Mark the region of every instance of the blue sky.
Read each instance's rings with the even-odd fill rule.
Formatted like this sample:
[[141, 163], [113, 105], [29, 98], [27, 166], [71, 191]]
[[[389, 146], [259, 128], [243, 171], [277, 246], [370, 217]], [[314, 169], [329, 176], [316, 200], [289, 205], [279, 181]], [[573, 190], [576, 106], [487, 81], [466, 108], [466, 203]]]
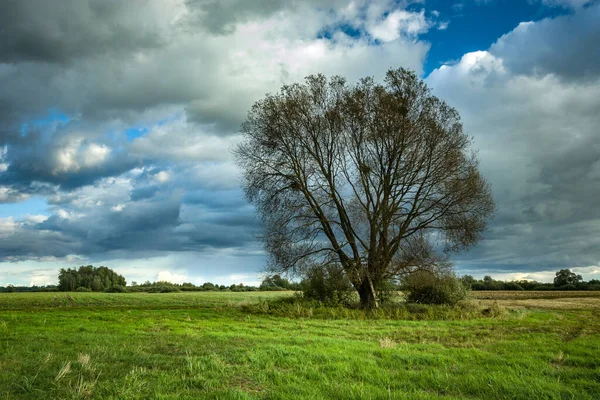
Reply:
[[529, 21], [537, 21], [571, 13], [571, 9], [567, 7], [554, 5], [550, 6], [540, 1], [524, 1], [508, 0], [486, 1], [470, 1], [456, 2], [440, 0], [428, 1], [424, 4], [416, 4], [411, 7], [417, 9], [422, 7], [429, 12], [437, 11], [441, 20], [449, 22], [446, 29], [431, 29], [421, 37], [431, 43], [424, 69], [426, 75], [443, 64], [460, 59], [463, 54], [479, 50], [486, 49], [501, 36], [515, 28], [519, 23]]
[[46, 284], [55, 282], [58, 269], [92, 263], [108, 265], [135, 281], [156, 280], [254, 284], [259, 282], [266, 255], [256, 237], [261, 227], [252, 207], [242, 198], [240, 175], [229, 150], [241, 140], [237, 131], [251, 105], [265, 94], [312, 73], [340, 74], [352, 81], [368, 75], [380, 80], [387, 69], [401, 66], [416, 70], [436, 94], [458, 110], [480, 160], [480, 169], [491, 184], [498, 210], [482, 242], [469, 251], [452, 256], [458, 272], [504, 279], [523, 278], [549, 281], [558, 268], [572, 268], [588, 279], [600, 277], [600, 149], [596, 143], [600, 101], [600, 6], [596, 0], [482, 0], [401, 2], [392, 0], [325, 0], [248, 2], [240, 0], [222, 2], [149, 0], [143, 10], [130, 1], [99, 8], [100, 0], [70, 0], [51, 5], [41, 0], [11, 2], [11, 10], [0, 16], [0, 150], [0, 284]]

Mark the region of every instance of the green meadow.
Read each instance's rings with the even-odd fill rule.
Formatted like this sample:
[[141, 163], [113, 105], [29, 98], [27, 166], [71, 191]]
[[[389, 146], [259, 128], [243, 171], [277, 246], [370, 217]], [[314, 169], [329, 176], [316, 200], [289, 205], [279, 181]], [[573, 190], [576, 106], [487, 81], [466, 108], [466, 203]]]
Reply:
[[413, 399], [600, 399], [600, 297], [585, 298], [584, 306], [578, 307], [576, 298], [563, 303], [557, 298], [513, 304], [510, 299], [474, 300], [459, 310], [421, 308], [416, 310], [370, 313], [359, 310], [315, 309], [292, 302], [278, 308], [271, 302], [293, 294], [260, 292], [243, 293], [197, 292], [164, 294], [128, 293], [0, 293], [0, 399]]

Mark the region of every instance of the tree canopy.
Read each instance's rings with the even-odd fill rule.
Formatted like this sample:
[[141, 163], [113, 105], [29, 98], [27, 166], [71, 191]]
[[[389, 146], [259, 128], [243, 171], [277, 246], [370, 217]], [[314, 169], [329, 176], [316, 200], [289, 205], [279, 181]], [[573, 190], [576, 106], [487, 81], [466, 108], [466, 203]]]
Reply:
[[126, 283], [125, 278], [109, 268], [103, 266], [95, 267], [89, 265], [87, 266], [80, 266], [79, 269], [61, 269], [59, 273], [59, 283], [58, 287], [60, 291], [73, 291], [79, 288], [91, 289], [93, 291], [103, 291], [112, 287], [121, 286], [125, 287]]
[[583, 280], [582, 276], [577, 274], [573, 272], [569, 269], [562, 269], [555, 273], [554, 284], [557, 287], [563, 287], [569, 285], [576, 285], [582, 282]]
[[464, 132], [457, 111], [433, 95], [414, 72], [401, 68], [388, 71], [383, 84], [368, 77], [351, 86], [341, 77], [327, 78], [320, 74], [307, 77], [304, 84], [284, 85], [279, 93], [269, 95], [254, 104], [242, 126], [243, 141], [235, 150], [238, 163], [244, 172], [244, 188], [248, 200], [255, 205], [264, 225], [264, 243], [269, 254], [271, 269], [278, 272], [299, 272], [313, 264], [338, 263], [359, 294], [364, 307], [377, 307], [377, 290], [388, 280], [416, 270], [441, 265], [446, 258], [437, 250], [457, 251], [473, 245], [478, 241], [494, 208], [490, 187], [479, 172], [476, 156], [469, 148], [471, 140]]

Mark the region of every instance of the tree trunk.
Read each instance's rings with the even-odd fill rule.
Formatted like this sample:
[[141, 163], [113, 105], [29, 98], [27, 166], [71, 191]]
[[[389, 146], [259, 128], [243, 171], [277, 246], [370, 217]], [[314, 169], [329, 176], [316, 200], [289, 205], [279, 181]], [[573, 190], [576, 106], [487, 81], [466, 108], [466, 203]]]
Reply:
[[362, 308], [369, 309], [378, 308], [378, 303], [375, 290], [369, 278], [365, 278], [362, 282], [358, 288], [358, 291]]

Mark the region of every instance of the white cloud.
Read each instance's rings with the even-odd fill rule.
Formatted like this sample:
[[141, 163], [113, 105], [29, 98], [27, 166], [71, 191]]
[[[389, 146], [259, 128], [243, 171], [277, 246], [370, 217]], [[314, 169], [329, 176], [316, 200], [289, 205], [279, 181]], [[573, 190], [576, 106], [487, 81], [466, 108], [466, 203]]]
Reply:
[[50, 273], [48, 274], [30, 274], [30, 279], [29, 286], [37, 286], [56, 285], [57, 283], [57, 276], [54, 274]]
[[26, 222], [34, 224], [38, 224], [43, 222], [47, 220], [48, 218], [48, 216], [44, 215], [32, 215], [28, 214], [23, 217], [23, 218]]
[[[229, 150], [240, 138], [233, 136], [224, 137], [209, 133], [201, 132], [202, 128], [188, 122], [182, 117], [161, 125], [152, 127], [148, 134], [134, 140], [130, 145], [131, 154], [147, 157], [151, 156], [162, 160], [183, 161], [226, 161], [232, 159]], [[155, 175], [155, 178], [168, 180], [170, 174], [164, 170]]]
[[571, 271], [575, 273], [580, 274], [584, 277], [584, 280], [596, 279], [600, 279], [600, 262], [599, 264], [582, 267], [576, 267], [571, 269]]
[[414, 36], [426, 32], [430, 27], [430, 23], [425, 19], [424, 11], [418, 12], [411, 12], [403, 10], [397, 10], [390, 13], [384, 18], [378, 21], [374, 21], [367, 25], [367, 30], [373, 38], [386, 42], [392, 41], [398, 39], [401, 35]]
[[188, 276], [185, 274], [173, 272], [166, 270], [164, 271], [160, 271], [156, 276], [156, 281], [163, 281], [180, 284], [185, 282], [188, 281]]
[[254, 252], [246, 250], [220, 249], [214, 249], [201, 252], [185, 252], [167, 253], [163, 252], [152, 257], [136, 258], [126, 258], [110, 257], [97, 260], [89, 261], [99, 265], [105, 265], [124, 275], [128, 283], [134, 281], [141, 283], [147, 280], [165, 280], [175, 283], [191, 282], [198, 285], [208, 282], [227, 285], [243, 283], [247, 285], [261, 284], [258, 271], [264, 266], [263, 251]]
[[499, 38], [489, 49], [492, 54], [504, 60], [507, 68], [517, 74], [535, 75], [542, 76], [549, 74], [553, 74], [562, 79], [583, 81], [592, 80], [600, 74], [600, 52], [593, 51], [600, 39], [600, 4], [586, 8], [578, 10], [572, 14], [554, 18], [550, 18], [535, 22], [524, 22], [518, 25], [515, 29]]
[[161, 171], [154, 175], [154, 179], [159, 182], [162, 183], [163, 183], [167, 182], [170, 178], [170, 176], [169, 172], [165, 171]]
[[21, 224], [15, 221], [14, 221], [13, 217], [10, 217], [6, 218], [0, 218], [0, 237], [3, 237], [9, 235], [17, 229], [20, 225]]
[[262, 274], [257, 272], [257, 273], [234, 274], [218, 276], [214, 278], [215, 280], [227, 286], [234, 284], [239, 284], [241, 283], [247, 286], [259, 286], [262, 281]]
[[81, 161], [83, 165], [90, 167], [101, 165], [106, 159], [110, 152], [110, 148], [105, 145], [91, 143], [82, 150], [81, 155]]
[[54, 168], [52, 172], [55, 175], [77, 172], [81, 169], [97, 167], [103, 165], [109, 156], [111, 149], [104, 144], [92, 143], [87, 144], [83, 136], [67, 136], [62, 143], [56, 143], [54, 146], [54, 154], [52, 155], [54, 159]]
[[57, 215], [61, 218], [67, 220], [73, 220], [81, 218], [83, 214], [63, 209], [59, 209], [56, 211], [56, 215]]
[[25, 200], [30, 197], [28, 194], [22, 193], [12, 188], [8, 187], [0, 186], [0, 203], [8, 203], [17, 202]]
[[125, 205], [123, 204], [119, 204], [112, 207], [111, 208], [112, 211], [116, 212], [120, 212], [124, 210], [125, 209]]
[[68, 143], [57, 149], [54, 155], [56, 159], [56, 165], [52, 173], [56, 175], [61, 173], [77, 171], [81, 168], [77, 158], [79, 148], [83, 140], [82, 138], [72, 138]]

